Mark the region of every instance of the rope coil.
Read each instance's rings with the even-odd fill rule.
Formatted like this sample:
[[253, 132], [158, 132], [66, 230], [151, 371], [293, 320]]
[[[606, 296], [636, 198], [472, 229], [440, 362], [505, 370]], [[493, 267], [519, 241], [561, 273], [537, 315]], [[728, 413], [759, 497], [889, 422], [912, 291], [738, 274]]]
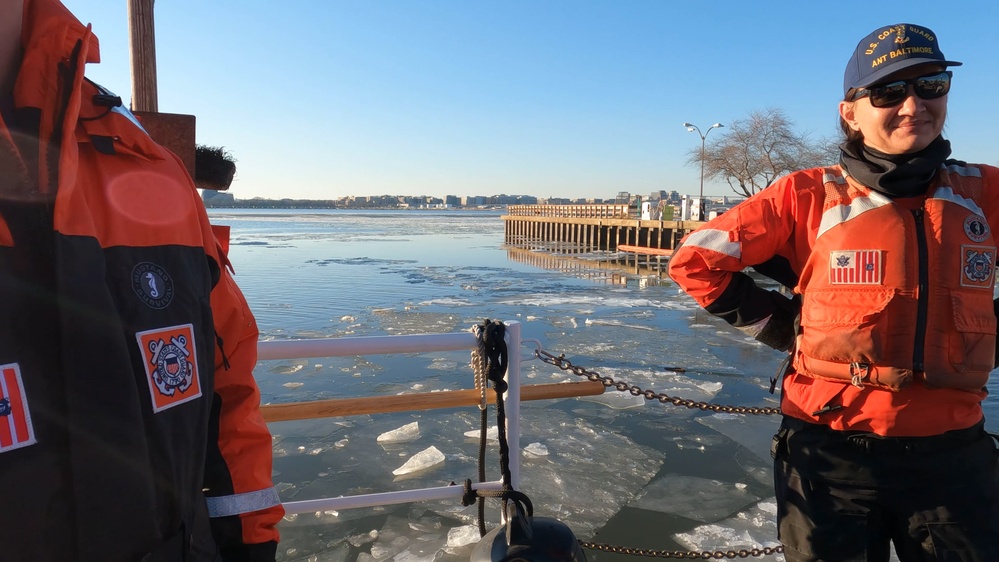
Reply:
[[[502, 498], [505, 514], [508, 500], [512, 500], [527, 507], [528, 514], [533, 514], [533, 507], [526, 495], [512, 489], [511, 480], [509, 445], [507, 441], [505, 421], [505, 406], [503, 395], [508, 388], [505, 378], [508, 360], [505, 338], [505, 326], [502, 322], [485, 319], [482, 324], [472, 327], [478, 341], [478, 347], [472, 351], [472, 364], [475, 375], [475, 382], [481, 393], [480, 422], [479, 468], [478, 472], [479, 482], [485, 482], [485, 451], [487, 439], [488, 417], [486, 390], [488, 383], [492, 383], [496, 395], [498, 440], [500, 451], [500, 466], [502, 478], [502, 490], [492, 492], [479, 490], [473, 491], [478, 503], [478, 525], [481, 537], [486, 535], [484, 507], [484, 498], [489, 497]], [[470, 482], [466, 481], [466, 490], [463, 500], [463, 505], [469, 505], [472, 497]]]

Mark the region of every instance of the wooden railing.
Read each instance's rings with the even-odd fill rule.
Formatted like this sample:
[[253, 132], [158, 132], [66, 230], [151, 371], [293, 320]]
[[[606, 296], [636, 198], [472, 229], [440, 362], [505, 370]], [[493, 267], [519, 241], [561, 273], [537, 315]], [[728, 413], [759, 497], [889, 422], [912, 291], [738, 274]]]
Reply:
[[629, 204], [585, 204], [581, 205], [511, 205], [507, 207], [507, 215], [516, 216], [530, 216], [560, 218], [609, 218], [620, 219], [637, 218], [631, 213]]
[[[471, 331], [463, 333], [352, 337], [320, 339], [261, 341], [258, 345], [258, 359], [264, 360], [418, 353], [445, 351], [471, 350], [478, 346], [478, 338]], [[481, 392], [475, 388], [447, 392], [428, 393], [263, 405], [261, 410], [267, 423], [293, 420], [470, 406], [481, 404]], [[504, 424], [510, 445], [509, 454], [510, 481], [514, 489], [519, 489], [520, 471], [520, 401], [536, 400], [600, 394], [604, 392], [603, 383], [591, 381], [556, 384], [520, 385], [521, 327], [518, 321], [506, 322], [506, 338], [509, 351], [507, 363]], [[429, 500], [460, 499], [464, 492], [462, 486], [449, 485], [436, 487], [287, 502], [283, 504], [288, 514], [378, 506]], [[500, 491], [504, 484], [501, 480], [473, 483], [473, 489]]]

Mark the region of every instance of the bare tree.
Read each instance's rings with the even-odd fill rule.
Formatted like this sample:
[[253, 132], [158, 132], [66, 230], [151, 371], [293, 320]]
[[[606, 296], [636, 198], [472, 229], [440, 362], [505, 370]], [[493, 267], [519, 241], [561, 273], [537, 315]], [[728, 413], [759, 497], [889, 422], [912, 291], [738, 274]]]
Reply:
[[[704, 178], [723, 178], [735, 193], [748, 197], [765, 188], [782, 175], [796, 170], [834, 163], [838, 156], [835, 142], [825, 138], [815, 142], [810, 140], [807, 134], [794, 131], [792, 122], [781, 109], [770, 108], [751, 113], [748, 119], [734, 122], [723, 136], [715, 139], [704, 148]], [[701, 166], [701, 151], [699, 147], [688, 152], [688, 164]]]

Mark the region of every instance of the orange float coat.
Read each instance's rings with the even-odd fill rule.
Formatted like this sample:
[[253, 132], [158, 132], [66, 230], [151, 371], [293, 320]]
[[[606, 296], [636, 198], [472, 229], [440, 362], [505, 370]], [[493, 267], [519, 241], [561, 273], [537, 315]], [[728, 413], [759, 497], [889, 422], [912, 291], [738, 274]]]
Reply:
[[152, 141], [130, 113], [116, 105], [114, 96], [84, 79], [84, 64], [98, 61], [97, 39], [56, 0], [27, 0], [22, 34], [23, 60], [15, 87], [13, 108], [6, 108], [0, 121], [0, 393], [0, 495], [6, 516], [0, 531], [0, 559], [47, 561], [150, 561], [273, 560], [283, 510], [271, 480], [271, 437], [259, 411], [259, 392], [251, 373], [256, 360], [257, 326], [229, 272], [195, 187], [179, 158]]
[[801, 296], [800, 328], [794, 350], [794, 371], [783, 378], [783, 414], [842, 430], [867, 431], [890, 436], [926, 436], [971, 426], [982, 418], [981, 401], [995, 355], [996, 317], [992, 307], [996, 252], [994, 229], [999, 223], [999, 198], [984, 195], [999, 184], [999, 168], [950, 162], [936, 174], [925, 196], [892, 200], [846, 177], [839, 167], [810, 169], [791, 174], [687, 236], [670, 261], [670, 277], [709, 311], [725, 310], [725, 319], [740, 327], [764, 322], [774, 309], [741, 270], [775, 259], [786, 260], [798, 282], [793, 290]]

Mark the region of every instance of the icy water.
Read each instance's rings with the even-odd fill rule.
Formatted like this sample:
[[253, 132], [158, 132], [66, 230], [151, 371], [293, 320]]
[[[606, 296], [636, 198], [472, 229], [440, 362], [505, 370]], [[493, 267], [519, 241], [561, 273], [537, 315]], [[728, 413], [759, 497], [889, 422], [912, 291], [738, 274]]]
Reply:
[[[623, 264], [607, 253], [559, 255], [547, 251], [504, 248], [500, 212], [454, 211], [308, 211], [212, 210], [212, 222], [232, 226], [231, 261], [265, 339], [282, 339], [463, 332], [486, 319], [521, 322], [522, 338], [539, 341], [543, 349], [599, 374], [677, 397], [734, 405], [778, 406], [767, 387], [782, 355], [740, 335], [703, 311], [656, 270]], [[769, 445], [778, 417], [719, 414], [645, 401], [613, 390], [596, 397], [524, 402], [522, 406], [522, 490], [532, 499], [536, 515], [557, 518], [570, 526], [580, 540], [638, 548], [680, 550], [728, 550], [777, 545]], [[274, 423], [274, 479], [284, 501], [438, 486], [477, 478], [478, 441], [464, 435], [479, 428], [478, 409], [465, 408]], [[443, 501], [289, 516], [282, 522], [279, 561], [417, 562], [467, 560], [478, 534], [475, 507]], [[265, 403], [416, 393], [473, 387], [468, 351], [260, 362], [254, 371]], [[533, 346], [520, 349], [525, 385], [581, 379], [531, 357]], [[410, 457], [433, 446], [445, 460], [415, 474], [392, 476]], [[402, 443], [378, 444], [378, 435], [417, 422], [418, 436]], [[493, 441], [487, 452], [487, 479], [499, 478], [499, 449]], [[589, 560], [624, 561], [635, 557], [586, 550]], [[497, 502], [487, 503], [487, 529], [499, 524]], [[999, 417], [990, 403], [992, 429]], [[668, 372], [664, 367], [683, 367], [687, 373]], [[783, 561], [779, 554], [762, 559]]]

